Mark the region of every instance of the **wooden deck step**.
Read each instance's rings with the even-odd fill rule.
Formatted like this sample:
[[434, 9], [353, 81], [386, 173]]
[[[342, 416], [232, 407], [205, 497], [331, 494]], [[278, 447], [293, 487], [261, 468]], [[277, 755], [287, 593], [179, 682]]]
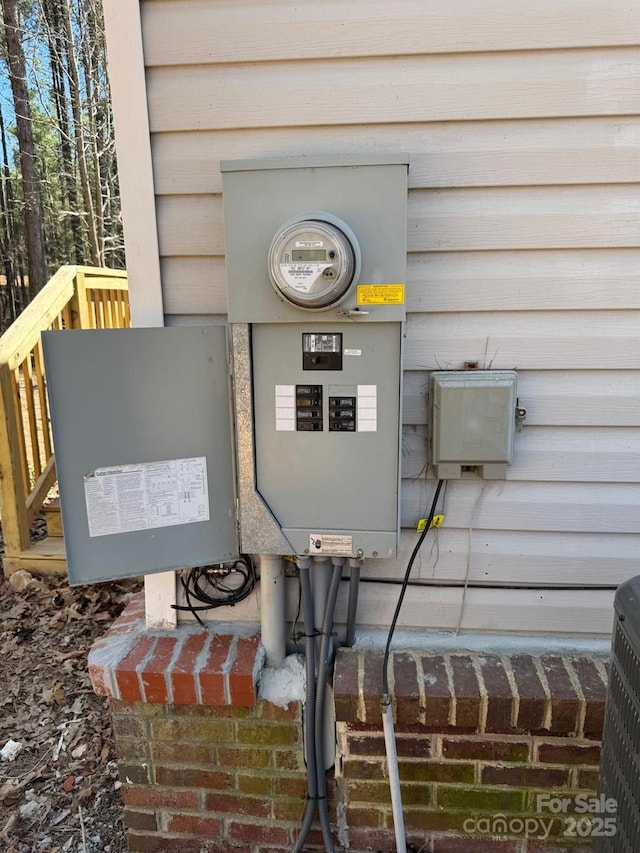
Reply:
[[63, 532], [59, 500], [56, 498], [43, 506], [47, 527], [47, 532], [49, 537], [63, 537]]
[[60, 537], [48, 537], [45, 539], [31, 543], [29, 548], [18, 554], [5, 554], [3, 560], [4, 574], [9, 575], [21, 569], [28, 571], [36, 575], [47, 575], [62, 576], [66, 575], [67, 567], [64, 540]]

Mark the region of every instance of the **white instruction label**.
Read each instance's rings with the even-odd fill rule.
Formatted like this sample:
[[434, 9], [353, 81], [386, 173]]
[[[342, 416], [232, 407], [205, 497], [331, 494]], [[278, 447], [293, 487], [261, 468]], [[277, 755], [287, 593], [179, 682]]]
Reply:
[[206, 457], [190, 458], [99, 468], [83, 477], [89, 530], [89, 535], [93, 537], [206, 521], [210, 519], [208, 492]]
[[314, 533], [309, 535], [309, 554], [322, 554], [336, 556], [353, 556], [353, 543], [351, 535], [346, 535], [319, 533]]

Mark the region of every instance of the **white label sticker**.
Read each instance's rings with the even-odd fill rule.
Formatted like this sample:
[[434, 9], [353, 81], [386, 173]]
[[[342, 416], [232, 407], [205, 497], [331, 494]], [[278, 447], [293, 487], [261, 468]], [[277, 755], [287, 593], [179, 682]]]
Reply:
[[295, 248], [323, 248], [325, 243], [321, 240], [299, 240], [295, 242]]
[[280, 270], [283, 277], [289, 286], [299, 292], [304, 293], [309, 293], [317, 279], [321, 276], [326, 267], [330, 267], [331, 263], [321, 262], [300, 262], [294, 263], [280, 263]]
[[313, 533], [309, 535], [309, 554], [320, 554], [336, 556], [353, 556], [353, 543], [351, 535], [347, 535], [320, 533]]
[[89, 530], [90, 537], [144, 530], [210, 520], [208, 493], [206, 457], [181, 459], [99, 468], [83, 478]]
[[275, 385], [275, 409], [276, 431], [295, 431], [295, 385]]
[[357, 422], [357, 432], [377, 432], [377, 385], [357, 385], [357, 409], [358, 413]]
[[347, 356], [361, 356], [363, 350], [359, 349], [344, 349], [344, 355]]

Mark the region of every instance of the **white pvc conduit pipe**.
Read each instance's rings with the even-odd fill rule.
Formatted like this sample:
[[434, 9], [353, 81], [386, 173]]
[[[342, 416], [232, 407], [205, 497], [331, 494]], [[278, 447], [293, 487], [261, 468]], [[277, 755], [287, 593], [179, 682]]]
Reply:
[[266, 666], [272, 668], [280, 667], [286, 656], [285, 580], [285, 572], [282, 558], [278, 556], [266, 555], [260, 555], [261, 626], [262, 643], [266, 653]]

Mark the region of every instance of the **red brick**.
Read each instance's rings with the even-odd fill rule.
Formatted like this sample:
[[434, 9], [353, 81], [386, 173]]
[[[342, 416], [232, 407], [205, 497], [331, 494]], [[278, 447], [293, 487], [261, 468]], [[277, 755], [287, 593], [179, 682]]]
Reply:
[[394, 853], [397, 849], [393, 830], [386, 830], [382, 829], [373, 831], [369, 829], [357, 827], [349, 830], [349, 849], [356, 851], [375, 851], [375, 853]]
[[593, 770], [579, 770], [577, 776], [577, 787], [582, 790], [598, 791], [599, 771]]
[[518, 655], [511, 658], [512, 669], [520, 698], [517, 722], [517, 728], [528, 732], [542, 729], [545, 721], [547, 706], [547, 697], [531, 656], [527, 655]]
[[[427, 758], [431, 756], [432, 750], [431, 738], [418, 735], [407, 737], [397, 735], [396, 740], [396, 749], [398, 756], [402, 757], [421, 758]], [[383, 741], [381, 754], [385, 755], [384, 745]]]
[[159, 763], [168, 763], [198, 765], [208, 768], [216, 762], [216, 750], [215, 745], [208, 743], [186, 743], [176, 742], [154, 741], [152, 745], [152, 752], [154, 760]]
[[228, 658], [232, 638], [228, 635], [214, 635], [211, 640], [205, 663], [198, 676], [200, 685], [202, 700], [205, 705], [227, 705], [224, 686], [224, 675], [223, 668]]
[[341, 649], [337, 652], [334, 676], [334, 697], [336, 720], [341, 721], [351, 722], [358, 720], [359, 705], [357, 684], [359, 684], [359, 653], [348, 649]]
[[422, 674], [425, 684], [426, 725], [431, 729], [448, 726], [451, 697], [450, 687], [444, 662], [441, 656], [425, 656], [421, 657], [422, 667]]
[[214, 841], [204, 838], [175, 837], [167, 838], [160, 835], [153, 835], [149, 833], [141, 834], [129, 831], [127, 838], [129, 853], [176, 853], [177, 849], [181, 853], [238, 853], [238, 849], [224, 841]]
[[477, 729], [479, 725], [480, 701], [480, 688], [471, 657], [457, 654], [450, 656], [450, 663], [453, 675], [455, 698], [455, 724], [457, 728]]
[[569, 783], [568, 771], [564, 769], [486, 766], [481, 770], [482, 783], [490, 785], [508, 785], [514, 787], [528, 787], [553, 788], [568, 787]]
[[562, 658], [558, 656], [546, 656], [541, 658], [541, 664], [549, 686], [551, 697], [551, 720], [550, 731], [555, 734], [562, 734], [573, 735], [577, 733], [577, 727], [579, 704], [573, 685]]
[[224, 794], [218, 792], [205, 795], [205, 808], [209, 811], [235, 814], [239, 816], [268, 818], [271, 810], [271, 805], [270, 800], [249, 797], [239, 794]]
[[406, 653], [395, 652], [392, 657], [391, 665], [393, 673], [393, 692], [396, 702], [396, 720], [398, 725], [412, 724], [420, 720], [422, 711], [416, 663], [413, 657]]
[[347, 823], [349, 827], [370, 827], [374, 829], [379, 829], [381, 819], [384, 814], [380, 809], [368, 807], [358, 808], [347, 807]]
[[476, 738], [471, 738], [456, 740], [445, 738], [442, 745], [442, 755], [448, 759], [461, 759], [497, 762], [526, 762], [529, 757], [529, 743], [523, 740], [516, 741], [483, 740]]
[[267, 843], [284, 845], [288, 843], [289, 839], [289, 835], [288, 830], [278, 826], [261, 823], [243, 823], [232, 821], [228, 827], [228, 835], [231, 840], [249, 843]]
[[150, 787], [134, 787], [123, 785], [121, 789], [123, 802], [127, 806], [139, 806], [151, 808], [156, 807], [194, 809], [198, 808], [198, 797], [196, 791], [180, 791]]
[[148, 765], [144, 763], [129, 764], [118, 761], [118, 771], [120, 780], [124, 783], [131, 784], [147, 784], [150, 782]]
[[256, 693], [255, 674], [257, 658], [260, 644], [260, 637], [256, 635], [250, 637], [238, 637], [236, 647], [236, 655], [228, 675], [230, 700], [232, 705], [252, 707], [256, 704]]
[[169, 665], [177, 643], [177, 637], [162, 637], [158, 639], [152, 658], [147, 661], [141, 674], [145, 701], [152, 704], [166, 704], [169, 700], [166, 679]]
[[510, 731], [512, 727], [513, 697], [512, 689], [501, 659], [496, 655], [487, 655], [479, 657], [480, 668], [487, 694], [486, 732], [493, 733]]
[[95, 693], [99, 695], [112, 696], [113, 692], [111, 681], [111, 673], [109, 668], [104, 665], [89, 663], [88, 670], [92, 686]]
[[602, 738], [607, 686], [593, 660], [585, 658], [571, 660], [571, 665], [579, 680], [586, 703], [584, 726], [584, 737], [600, 740]]
[[203, 788], [224, 790], [232, 787], [233, 781], [232, 775], [221, 770], [186, 769], [174, 767], [156, 766], [155, 771], [156, 783], [164, 786], [190, 788], [196, 789]]
[[121, 699], [130, 702], [139, 702], [142, 698], [140, 690], [138, 674], [136, 669], [146, 656], [156, 642], [156, 638], [142, 633], [137, 639], [132, 649], [118, 665], [116, 671], [116, 679], [120, 693]]
[[[365, 719], [369, 721], [375, 721], [376, 723], [381, 720], [382, 674], [382, 668], [384, 656], [381, 652], [374, 651], [365, 653], [364, 658], [364, 674], [363, 695], [365, 710]], [[389, 667], [392, 667], [392, 660], [389, 660]], [[356, 686], [352, 685], [352, 690]]]
[[385, 756], [385, 750], [384, 737], [380, 735], [349, 734], [347, 740], [347, 752], [353, 755], [372, 756]]
[[157, 821], [155, 812], [147, 812], [125, 809], [124, 814], [124, 826], [130, 829], [141, 830], [149, 830], [153, 831], [157, 830]]
[[[169, 815], [167, 821], [167, 831], [173, 833], [181, 833], [193, 836], [212, 837], [221, 835], [222, 825], [221, 820], [216, 818], [204, 818], [193, 815], [188, 815], [180, 814], [178, 815]], [[180, 845], [181, 842], [177, 842], [176, 847]]]
[[538, 761], [542, 763], [569, 765], [587, 765], [598, 766], [600, 759], [600, 747], [593, 745], [585, 746], [585, 745], [562, 743], [558, 744], [550, 743], [541, 743], [538, 747]]
[[177, 658], [173, 665], [169, 674], [173, 695], [173, 703], [178, 704], [197, 704], [198, 700], [195, 681], [197, 664], [197, 660], [204, 647], [208, 635], [204, 632], [188, 635], [185, 639]]

